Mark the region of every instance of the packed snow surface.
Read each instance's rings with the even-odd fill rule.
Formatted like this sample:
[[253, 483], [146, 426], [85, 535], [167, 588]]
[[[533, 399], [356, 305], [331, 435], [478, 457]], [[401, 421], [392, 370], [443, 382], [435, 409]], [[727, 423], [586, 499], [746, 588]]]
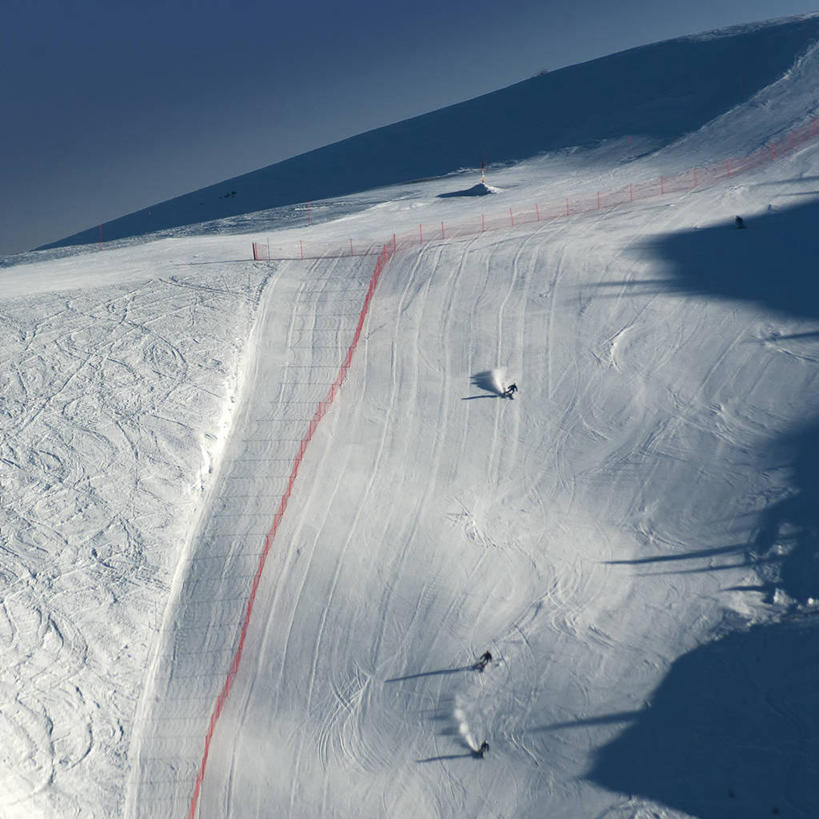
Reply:
[[[282, 248], [306, 240], [342, 248], [351, 236], [372, 247], [410, 229], [570, 192], [602, 190], [758, 148], [818, 113], [819, 53], [812, 47], [747, 103], [642, 157], [625, 138], [492, 171], [499, 192], [490, 198], [439, 198], [474, 181], [467, 173], [321, 203], [334, 217], [306, 231], [297, 209], [242, 217], [268, 233], [238, 234], [235, 222], [95, 250], [42, 252], [2, 268], [2, 350], [0, 682], [6, 694], [0, 727], [0, 814], [7, 816], [187, 816], [217, 700], [232, 666], [250, 593], [256, 602], [230, 695], [220, 706], [196, 808], [200, 816], [807, 817], [819, 813], [817, 482], [817, 377], [819, 140], [749, 174], [709, 187], [573, 217], [399, 248], [383, 272], [347, 380], [308, 446], [257, 589], [254, 577], [270, 526], [316, 406], [334, 380], [351, 341], [375, 264], [371, 255], [249, 263], [251, 238]], [[499, 396], [512, 380], [521, 390], [511, 402]], [[493, 659], [481, 672], [474, 663], [488, 649]]]

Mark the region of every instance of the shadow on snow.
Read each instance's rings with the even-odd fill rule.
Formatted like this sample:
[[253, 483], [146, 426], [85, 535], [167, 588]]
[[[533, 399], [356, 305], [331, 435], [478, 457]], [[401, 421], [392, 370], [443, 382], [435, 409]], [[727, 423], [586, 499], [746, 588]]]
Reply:
[[472, 400], [480, 398], [502, 398], [506, 397], [502, 393], [503, 387], [499, 382], [500, 377], [497, 370], [486, 370], [475, 373], [471, 376], [470, 382], [472, 386], [484, 391], [485, 394], [463, 397], [462, 400]]
[[[751, 817], [819, 815], [819, 712], [815, 682], [819, 679], [819, 618], [804, 621], [752, 627], [698, 648], [677, 660], [655, 693], [649, 708], [634, 715], [616, 714], [596, 720], [616, 722], [631, 718], [632, 723], [620, 736], [599, 751], [588, 778], [606, 788], [630, 794], [640, 794], [702, 819], [747, 819]], [[550, 726], [540, 730], [580, 727], [579, 723]]]
[[[802, 614], [800, 620], [793, 618], [730, 633], [679, 658], [653, 695], [650, 707], [634, 714], [615, 714], [593, 718], [592, 722], [630, 722], [622, 734], [599, 750], [587, 778], [614, 791], [645, 796], [703, 819], [781, 815], [818, 816], [819, 807], [819, 617]], [[819, 251], [819, 202], [814, 202], [747, 220], [747, 230], [735, 230], [733, 223], [661, 237], [641, 246], [670, 264], [672, 279], [648, 284], [662, 290], [753, 303], [776, 314], [799, 319], [819, 319], [819, 276], [815, 270]], [[771, 594], [778, 588], [800, 603], [819, 598], [819, 422], [814, 418], [769, 443], [762, 452], [765, 468], [787, 470], [791, 491], [756, 514], [755, 534], [748, 543], [616, 563], [676, 565], [689, 560], [744, 554], [742, 565], [753, 566], [762, 582], [737, 588]], [[582, 726], [582, 722], [544, 726], [536, 730], [559, 730]], [[804, 343], [819, 337], [818, 331], [793, 334]], [[715, 571], [726, 567], [719, 565], [681, 571]]]
[[386, 683], [391, 683], [402, 682], [426, 677], [455, 674], [473, 670], [476, 670], [474, 665], [421, 672], [400, 677], [385, 680]]

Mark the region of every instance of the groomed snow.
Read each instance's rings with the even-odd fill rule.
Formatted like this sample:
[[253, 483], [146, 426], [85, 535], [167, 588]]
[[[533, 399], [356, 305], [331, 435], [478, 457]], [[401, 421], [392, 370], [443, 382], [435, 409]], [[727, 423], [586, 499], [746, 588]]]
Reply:
[[[710, 188], [585, 215], [401, 250], [385, 269], [348, 379], [310, 445], [261, 582], [241, 666], [214, 732], [198, 816], [684, 817], [811, 816], [819, 810], [816, 618], [816, 331], [819, 144], [815, 143], [755, 172]], [[303, 434], [350, 344], [375, 257], [247, 263], [252, 235], [181, 235], [66, 255], [50, 251], [1, 270], [3, 354], [0, 533], [5, 584], [1, 612], [3, 708], [0, 807], [3, 816], [186, 816], [209, 722], [230, 665], [259, 553]], [[816, 114], [817, 53], [813, 48], [788, 73], [745, 104], [661, 150], [638, 159], [625, 141], [544, 157], [489, 174], [500, 193], [484, 199], [438, 198], [475, 181], [464, 174], [327, 203], [338, 217], [307, 230], [270, 232], [271, 245], [383, 241], [412, 227], [575, 192], [599, 190], [752, 150]], [[501, 368], [521, 389], [513, 401], [498, 398], [479, 374]], [[487, 648], [495, 660], [482, 674], [470, 667]], [[471, 753], [486, 738], [491, 748], [482, 761]]]

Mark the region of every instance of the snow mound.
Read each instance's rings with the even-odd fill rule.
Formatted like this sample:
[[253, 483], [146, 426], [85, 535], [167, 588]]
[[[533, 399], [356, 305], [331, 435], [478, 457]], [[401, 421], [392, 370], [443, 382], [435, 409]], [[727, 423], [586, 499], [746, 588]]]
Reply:
[[488, 185], [484, 181], [466, 189], [438, 194], [438, 198], [469, 197], [482, 196], [499, 193], [501, 189]]

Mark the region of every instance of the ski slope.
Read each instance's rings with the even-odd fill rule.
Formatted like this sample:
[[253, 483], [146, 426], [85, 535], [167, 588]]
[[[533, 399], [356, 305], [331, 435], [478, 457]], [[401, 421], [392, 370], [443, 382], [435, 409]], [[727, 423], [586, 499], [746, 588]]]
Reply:
[[[813, 816], [819, 808], [816, 530], [817, 239], [819, 143], [717, 186], [619, 208], [399, 250], [385, 267], [346, 381], [310, 440], [257, 589], [253, 581], [270, 527], [315, 409], [336, 377], [352, 339], [375, 264], [373, 255], [251, 264], [249, 235], [185, 231], [153, 241], [128, 240], [102, 252], [47, 251], [3, 268], [4, 366], [2, 463], [3, 681], [10, 705], [3, 712], [0, 811], [5, 816], [415, 816], [686, 817]], [[567, 191], [594, 191], [753, 149], [816, 114], [817, 51], [813, 47], [756, 97], [659, 150], [635, 157], [620, 140], [492, 170], [489, 202], [439, 197], [475, 182], [464, 173], [327, 203], [335, 218], [311, 228], [311, 240], [342, 245], [350, 235], [373, 247], [423, 220], [434, 223]], [[213, 717], [237, 650], [250, 593], [256, 600], [230, 694]], [[500, 369], [521, 388], [512, 402], [496, 396], [483, 373]], [[298, 240], [291, 211], [269, 238], [275, 246]], [[487, 648], [495, 660], [482, 674], [470, 667]], [[483, 761], [471, 753], [485, 739], [491, 747]]]

